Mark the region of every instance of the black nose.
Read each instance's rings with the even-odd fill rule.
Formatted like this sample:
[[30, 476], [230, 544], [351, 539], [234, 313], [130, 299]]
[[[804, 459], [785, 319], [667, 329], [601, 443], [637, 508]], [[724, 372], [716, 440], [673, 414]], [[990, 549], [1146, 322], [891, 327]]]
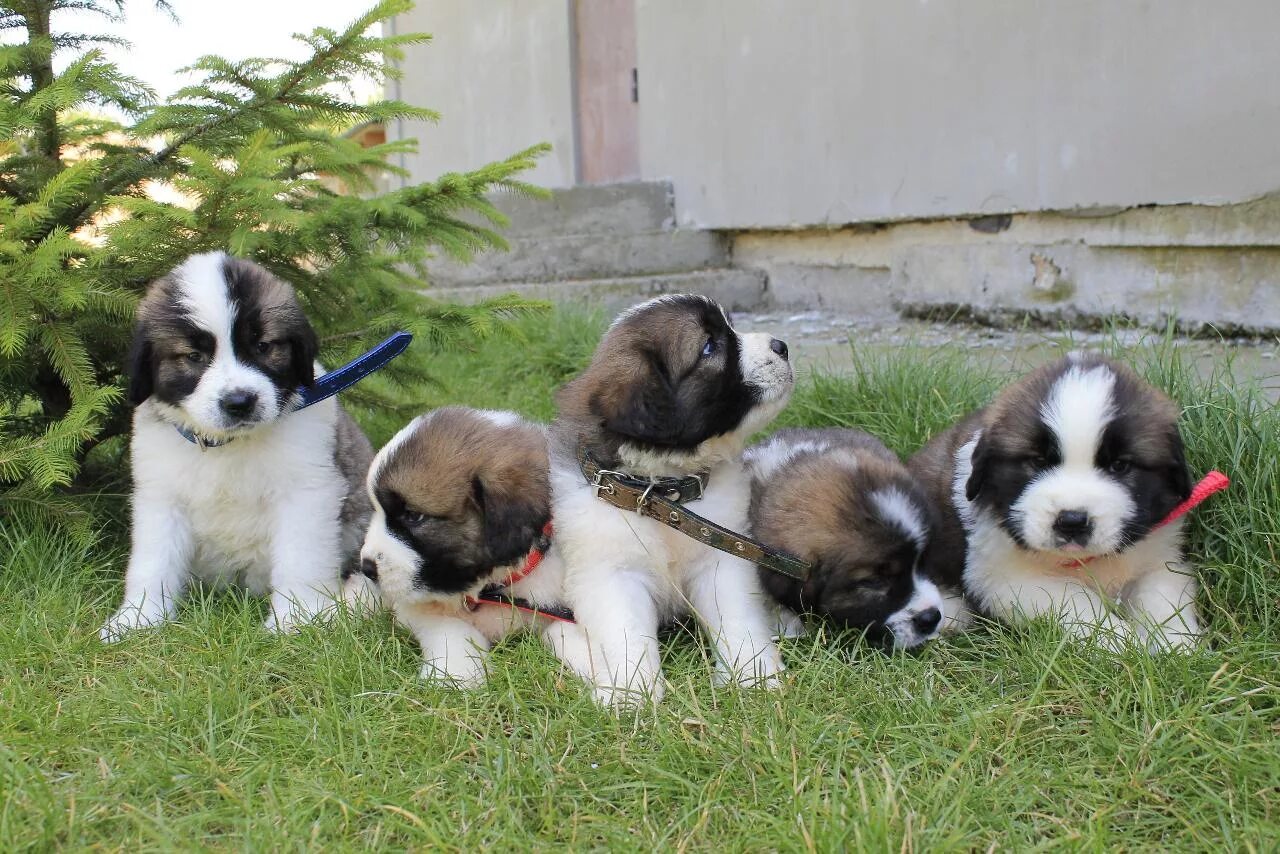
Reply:
[[912, 617], [912, 625], [922, 634], [928, 635], [933, 632], [937, 627], [941, 620], [941, 613], [939, 609], [935, 607], [931, 607], [918, 613]]
[[361, 559], [360, 569], [362, 574], [372, 581], [377, 581], [378, 575], [377, 564], [372, 560], [368, 558]]
[[789, 350], [788, 346], [784, 341], [775, 338], [770, 340], [770, 349], [779, 356], [784, 359], [788, 359]]
[[244, 390], [234, 390], [224, 394], [219, 403], [223, 412], [232, 417], [244, 417], [252, 414], [258, 400], [258, 395], [252, 391]]
[[1079, 510], [1066, 510], [1059, 513], [1055, 519], [1053, 526], [1055, 533], [1068, 540], [1075, 540], [1087, 537], [1091, 530], [1092, 524], [1087, 512]]

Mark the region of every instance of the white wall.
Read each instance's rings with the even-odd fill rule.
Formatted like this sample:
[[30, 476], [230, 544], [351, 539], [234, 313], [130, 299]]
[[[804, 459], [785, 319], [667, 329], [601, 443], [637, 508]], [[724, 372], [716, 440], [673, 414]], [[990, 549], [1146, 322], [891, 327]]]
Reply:
[[1280, 3], [1274, 0], [835, 0], [637, 0], [642, 171], [646, 179], [672, 178], [681, 222], [719, 228], [784, 227], [1000, 212], [1184, 202], [1220, 203], [1247, 199], [1280, 187]]
[[568, 0], [423, 0], [410, 12], [396, 17], [397, 32], [427, 32], [434, 36], [433, 42], [407, 50], [403, 81], [391, 84], [390, 94], [414, 105], [428, 107], [442, 114], [437, 125], [414, 123], [388, 128], [388, 138], [416, 137], [419, 141], [419, 153], [405, 162], [416, 180], [432, 179], [444, 172], [470, 170], [539, 142], [551, 142], [553, 150], [535, 170], [521, 177], [546, 187], [571, 186], [574, 182], [574, 146]]

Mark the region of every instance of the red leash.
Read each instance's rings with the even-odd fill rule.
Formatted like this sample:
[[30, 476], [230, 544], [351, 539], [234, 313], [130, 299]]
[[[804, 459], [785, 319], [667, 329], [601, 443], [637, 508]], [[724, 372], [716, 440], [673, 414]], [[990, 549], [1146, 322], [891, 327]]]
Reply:
[[478, 597], [466, 597], [466, 603], [469, 609], [473, 610], [484, 604], [508, 607], [528, 613], [570, 623], [574, 622], [573, 613], [567, 609], [556, 606], [540, 607], [521, 599], [515, 597], [506, 592], [513, 585], [526, 578], [540, 565], [549, 549], [554, 531], [553, 524], [549, 521], [544, 527], [539, 538], [531, 548], [523, 564], [508, 575], [507, 579], [494, 589], [481, 592]]
[[[1155, 530], [1167, 526], [1188, 513], [1214, 494], [1227, 488], [1230, 484], [1229, 477], [1214, 469], [1206, 474], [1193, 488], [1188, 498], [1175, 507], [1172, 511], [1151, 529]], [[1104, 556], [1098, 555], [1082, 558], [1074, 558], [1059, 563], [1060, 568], [1079, 568]]]

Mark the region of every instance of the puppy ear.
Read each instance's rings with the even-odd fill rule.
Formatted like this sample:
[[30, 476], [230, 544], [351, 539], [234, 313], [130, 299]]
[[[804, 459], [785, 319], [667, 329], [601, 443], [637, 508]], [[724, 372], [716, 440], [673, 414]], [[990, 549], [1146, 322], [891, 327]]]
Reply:
[[1175, 424], [1170, 430], [1169, 438], [1170, 458], [1168, 469], [1171, 488], [1181, 501], [1185, 500], [1190, 497], [1192, 489], [1191, 477], [1185, 455], [1184, 445], [1178, 429]]
[[986, 482], [989, 473], [991, 452], [988, 438], [984, 432], [979, 439], [971, 455], [971, 472], [967, 482], [965, 495], [970, 502], [977, 498]]
[[679, 414], [675, 388], [659, 358], [651, 355], [646, 375], [629, 384], [625, 392], [620, 388], [615, 386], [593, 396], [590, 405], [593, 413], [601, 418], [606, 430], [631, 438], [654, 444], [675, 444], [687, 428]]
[[527, 553], [550, 517], [550, 508], [538, 500], [538, 496], [530, 492], [524, 493], [505, 489], [495, 483], [487, 483], [477, 475], [472, 482], [472, 499], [482, 514], [482, 535], [490, 563], [495, 566], [511, 563]]
[[300, 317], [297, 327], [288, 338], [291, 355], [291, 369], [297, 385], [304, 386], [312, 386], [315, 380], [314, 363], [318, 353], [318, 339], [312, 327], [305, 319]]
[[154, 358], [152, 345], [141, 324], [138, 324], [127, 360], [129, 381], [127, 396], [129, 403], [135, 406], [139, 405], [152, 395], [154, 387]]

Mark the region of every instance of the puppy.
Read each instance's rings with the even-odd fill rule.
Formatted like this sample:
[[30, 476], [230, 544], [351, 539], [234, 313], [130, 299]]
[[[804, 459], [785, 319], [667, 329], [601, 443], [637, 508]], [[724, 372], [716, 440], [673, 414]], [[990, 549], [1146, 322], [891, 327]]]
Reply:
[[951, 588], [945, 597], [936, 582], [922, 573], [921, 560], [937, 525], [935, 508], [895, 454], [871, 435], [852, 429], [783, 430], [747, 450], [743, 457], [752, 476], [751, 527], [754, 536], [765, 544], [810, 563], [813, 573], [804, 583], [762, 568], [759, 575], [765, 588], [784, 608], [784, 624], [794, 625], [794, 612], [813, 613], [903, 648], [914, 648], [937, 636], [944, 623], [944, 610], [954, 620], [964, 620], [958, 589]]
[[572, 627], [510, 607], [476, 602], [475, 598], [488, 586], [501, 584], [528, 567], [532, 552], [542, 556], [528, 575], [506, 587], [505, 592], [536, 606], [562, 607], [563, 567], [556, 548], [539, 541], [552, 515], [547, 440], [544, 430], [510, 413], [449, 407], [421, 416], [402, 429], [375, 457], [366, 482], [374, 513], [361, 553], [361, 572], [376, 581], [386, 604], [419, 641], [424, 659], [422, 677], [467, 688], [485, 681], [485, 654], [491, 643], [521, 628], [536, 627], [558, 655]]
[[1191, 490], [1178, 423], [1179, 407], [1124, 366], [1097, 356], [1076, 353], [1041, 368], [1005, 389], [992, 404], [936, 437], [910, 461], [911, 470], [926, 483], [947, 518], [939, 533], [939, 556], [964, 554], [963, 585], [970, 600], [984, 613], [1008, 621], [1054, 614], [1073, 635], [1093, 638], [1112, 649], [1136, 640], [1152, 649], [1193, 647], [1200, 633], [1195, 607], [1196, 580], [1182, 559], [1182, 521], [1154, 528]]
[[702, 476], [702, 498], [689, 502], [688, 509], [734, 531], [746, 532], [750, 482], [740, 457], [747, 439], [770, 422], [786, 405], [794, 383], [785, 343], [762, 334], [738, 335], [720, 305], [702, 296], [676, 295], [654, 298], [619, 315], [602, 339], [588, 368], [558, 393], [559, 416], [553, 427], [552, 485], [558, 547], [565, 564], [565, 591], [587, 645], [567, 663], [593, 683], [597, 698], [606, 704], [630, 704], [639, 699], [661, 699], [662, 687], [656, 631], [664, 620], [691, 610], [711, 635], [717, 652], [717, 681], [743, 684], [774, 683], [782, 665], [771, 636], [770, 607], [750, 562], [714, 549], [658, 522], [599, 501], [577, 458], [579, 448], [601, 467], [639, 478]]
[[103, 640], [114, 641], [128, 631], [170, 619], [192, 579], [242, 585], [255, 594], [271, 594], [270, 630], [287, 630], [332, 606], [343, 564], [354, 560], [370, 510], [360, 486], [373, 452], [365, 436], [333, 398], [294, 413], [298, 388], [314, 382], [317, 340], [290, 287], [257, 265], [216, 252], [194, 256], [150, 287], [139, 307], [130, 371], [129, 401], [135, 405], [132, 440], [133, 505], [132, 552], [126, 573], [124, 603], [100, 630]]

